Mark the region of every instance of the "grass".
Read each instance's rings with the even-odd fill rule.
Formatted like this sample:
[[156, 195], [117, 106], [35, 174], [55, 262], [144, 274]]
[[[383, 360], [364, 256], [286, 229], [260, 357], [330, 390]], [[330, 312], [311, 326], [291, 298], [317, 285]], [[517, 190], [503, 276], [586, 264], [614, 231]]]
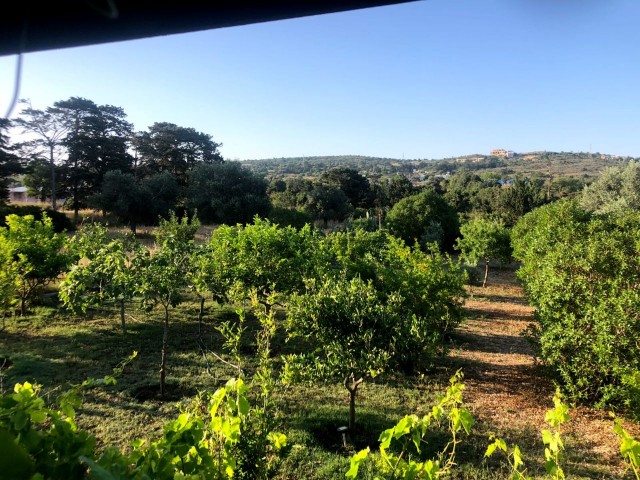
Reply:
[[[165, 422], [176, 417], [182, 402], [187, 401], [200, 390], [217, 388], [236, 373], [232, 368], [216, 360], [210, 352], [222, 353], [222, 339], [215, 327], [222, 320], [236, 318], [233, 308], [209, 307], [203, 334], [199, 342], [197, 319], [198, 302], [192, 299], [171, 312], [168, 367], [169, 400], [161, 400], [149, 393], [157, 390], [162, 332], [162, 312], [145, 313], [129, 307], [127, 334], [121, 333], [117, 308], [96, 311], [83, 318], [68, 315], [50, 307], [38, 307], [30, 317], [9, 319], [0, 334], [0, 358], [10, 358], [11, 366], [2, 371], [5, 390], [17, 382], [29, 381], [41, 384], [46, 395], [51, 398], [66, 385], [79, 382], [88, 377], [103, 377], [135, 350], [139, 357], [128, 365], [115, 386], [87, 393], [83, 407], [78, 414], [78, 425], [97, 436], [99, 449], [112, 444], [126, 450], [131, 441], [139, 437], [158, 438]], [[357, 430], [346, 450], [336, 429], [348, 422], [348, 393], [342, 385], [298, 385], [282, 387], [275, 393], [276, 420], [289, 440], [289, 446], [276, 474], [276, 479], [343, 479], [352, 454], [368, 446], [375, 450], [380, 432], [394, 425], [400, 418], [409, 413], [425, 414], [439, 393], [443, 392], [454, 369], [438, 358], [432, 371], [416, 376], [388, 375], [361, 386], [357, 401]], [[542, 449], [538, 430], [530, 429], [511, 429], [480, 418], [470, 438], [464, 438], [457, 457], [458, 465], [453, 479], [498, 479], [510, 478], [500, 459], [483, 460], [489, 434], [494, 433], [520, 445], [536, 478], [542, 478]], [[240, 347], [248, 374], [254, 369], [255, 343], [249, 334]], [[430, 437], [434, 446], [426, 453], [433, 455], [448, 441], [444, 431], [436, 429]], [[273, 343], [274, 356], [295, 348], [279, 334]], [[570, 460], [578, 467], [584, 452], [578, 451]], [[593, 478], [594, 470], [587, 470], [586, 474], [570, 478]], [[248, 317], [249, 331], [256, 330], [255, 319]]]

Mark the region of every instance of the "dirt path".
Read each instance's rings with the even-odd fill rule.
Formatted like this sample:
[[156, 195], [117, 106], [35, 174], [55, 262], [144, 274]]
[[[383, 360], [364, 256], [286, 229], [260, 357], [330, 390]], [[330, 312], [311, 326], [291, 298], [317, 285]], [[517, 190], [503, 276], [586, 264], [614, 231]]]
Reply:
[[[555, 387], [544, 376], [540, 366], [534, 361], [533, 352], [525, 338], [521, 335], [533, 321], [533, 309], [527, 305], [523, 292], [517, 281], [513, 269], [492, 272], [487, 288], [474, 287], [469, 290], [470, 295], [465, 304], [469, 317], [453, 337], [454, 346], [449, 355], [451, 367], [463, 369], [466, 388], [465, 400], [476, 419], [490, 431], [518, 442], [522, 448], [534, 448], [542, 458], [542, 446], [538, 432], [545, 427], [544, 418], [546, 411], [551, 407]], [[621, 478], [625, 469], [619, 453], [619, 442], [612, 430], [612, 422], [607, 412], [580, 407], [570, 410], [571, 418], [563, 432], [568, 449], [567, 462], [576, 475], [569, 474], [568, 478]], [[640, 431], [637, 424], [626, 422], [625, 427], [636, 436]]]

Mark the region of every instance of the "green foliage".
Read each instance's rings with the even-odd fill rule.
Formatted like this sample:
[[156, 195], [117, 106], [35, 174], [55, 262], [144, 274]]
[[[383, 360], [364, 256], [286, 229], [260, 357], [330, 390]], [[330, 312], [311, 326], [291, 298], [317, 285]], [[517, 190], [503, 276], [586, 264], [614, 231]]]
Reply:
[[356, 230], [327, 236], [318, 255], [330, 261], [320, 262], [325, 272], [325, 277], [308, 280], [306, 293], [293, 296], [289, 303], [287, 328], [291, 336], [305, 337], [318, 350], [289, 358], [289, 372], [295, 377], [308, 375], [326, 380], [341, 379], [352, 394], [352, 404], [358, 386], [366, 378], [378, 375], [385, 365], [388, 370], [400, 367], [406, 370], [415, 370], [425, 365], [432, 357], [444, 334], [460, 322], [462, 313], [460, 301], [464, 294], [462, 278], [456, 265], [435, 253], [431, 255], [407, 247], [399, 240], [385, 232], [367, 232]]
[[320, 182], [337, 187], [346, 195], [353, 208], [368, 208], [372, 206], [373, 198], [373, 194], [368, 180], [356, 170], [348, 167], [335, 167], [324, 172], [319, 178]]
[[40, 388], [27, 382], [16, 384], [12, 393], [0, 396], [0, 464], [3, 479], [20, 480], [25, 478], [42, 479], [76, 479], [86, 478], [87, 469], [83, 458], [94, 456], [96, 439], [87, 432], [79, 431], [75, 422], [76, 410], [81, 406], [83, 393], [91, 388], [114, 384], [126, 365], [136, 357], [137, 351], [113, 369], [113, 375], [108, 375], [101, 379], [88, 379], [77, 385], [73, 385], [58, 397], [54, 405], [48, 407], [39, 394]]
[[21, 164], [20, 158], [11, 151], [15, 149], [9, 145], [9, 140], [6, 132], [12, 124], [10, 120], [6, 118], [0, 118], [0, 204], [4, 203], [8, 197], [9, 177], [15, 174], [22, 173], [23, 168]]
[[308, 224], [312, 224], [313, 220], [312, 216], [302, 211], [290, 208], [278, 207], [272, 207], [268, 215], [269, 222], [285, 227], [290, 226], [297, 228], [302, 228]]
[[526, 468], [522, 468], [524, 463], [519, 445], [514, 445], [509, 448], [505, 440], [491, 436], [490, 439], [494, 441], [488, 447], [485, 453], [485, 457], [490, 457], [497, 451], [501, 451], [505, 453], [511, 474], [510, 480], [532, 480], [532, 477], [526, 476]]
[[[212, 394], [201, 394], [177, 419], [166, 424], [161, 439], [148, 443], [144, 440], [134, 441], [131, 455], [124, 456], [113, 450], [109, 450], [97, 461], [87, 461], [91, 467], [90, 474], [101, 475], [111, 479], [120, 478], [142, 479], [151, 478], [160, 480], [177, 478], [208, 479], [250, 478], [243, 475], [247, 470], [251, 471], [254, 466], [245, 464], [239, 448], [255, 416], [249, 402], [247, 387], [241, 379], [231, 379], [221, 388]], [[264, 478], [277, 454], [286, 444], [286, 437], [281, 433], [267, 432], [261, 451], [256, 453], [261, 456], [255, 478]]]
[[542, 439], [545, 446], [545, 468], [548, 474], [555, 480], [565, 480], [565, 475], [560, 463], [563, 457], [564, 444], [561, 438], [561, 434], [560, 429], [561, 425], [570, 419], [568, 413], [569, 409], [563, 402], [559, 390], [553, 398], [554, 408], [548, 411], [545, 416], [545, 420], [551, 429], [542, 429]]
[[291, 296], [287, 312], [287, 328], [290, 338], [302, 337], [308, 341], [310, 347], [306, 353], [288, 355], [284, 375], [286, 381], [314, 380], [327, 381], [342, 381], [351, 394], [351, 407], [349, 426], [353, 431], [355, 420], [355, 397], [358, 386], [366, 379], [375, 377], [387, 368], [394, 352], [396, 335], [393, 334], [403, 323], [402, 301], [397, 295], [390, 295], [385, 302], [381, 302], [373, 285], [358, 278], [349, 280], [328, 278], [320, 280], [309, 280], [306, 293]]
[[594, 401], [601, 405], [612, 404], [623, 405], [638, 413], [637, 391], [640, 386], [640, 350], [635, 340], [640, 333], [637, 313], [640, 309], [640, 298], [636, 289], [640, 278], [640, 262], [638, 236], [640, 232], [640, 216], [634, 212], [616, 215], [603, 214], [595, 217], [579, 208], [575, 203], [566, 201], [545, 206], [525, 216], [513, 230], [514, 254], [523, 264], [519, 273], [531, 301], [536, 308], [537, 327], [531, 332], [540, 356], [556, 375], [567, 394], [576, 399]]
[[[455, 465], [456, 448], [460, 443], [459, 435], [464, 431], [468, 436], [474, 423], [474, 419], [468, 410], [462, 407], [463, 401], [462, 397], [464, 386], [461, 382], [462, 375], [458, 372], [450, 381], [450, 385], [429, 412], [421, 418], [416, 415], [406, 415], [393, 427], [382, 432], [379, 438], [379, 453], [371, 456], [369, 447], [352, 456], [349, 469], [345, 476], [352, 479], [358, 478], [360, 466], [370, 458], [374, 465], [375, 479], [398, 479], [409, 480], [419, 478], [434, 480], [451, 473]], [[436, 459], [423, 459], [423, 452], [428, 444], [427, 435], [432, 428], [446, 421], [451, 437]]]
[[211, 135], [197, 131], [189, 127], [183, 127], [167, 122], [156, 122], [143, 132], [139, 132], [135, 137], [133, 142], [139, 156], [139, 170], [145, 178], [166, 171], [178, 180], [179, 185], [187, 186], [189, 174], [196, 165], [219, 163], [223, 160], [218, 148], [222, 145], [212, 140]]
[[[248, 388], [241, 379], [232, 379], [214, 393], [202, 393], [174, 420], [166, 423], [161, 439], [151, 442], [143, 438], [133, 442], [130, 453], [124, 453], [113, 447], [107, 447], [101, 456], [97, 457], [95, 437], [78, 429], [75, 423], [75, 410], [81, 406], [83, 391], [89, 388], [116, 383], [113, 375], [97, 380], [90, 379], [64, 392], [53, 406], [47, 406], [39, 394], [39, 388], [28, 383], [16, 385], [13, 393], [0, 397], [0, 464], [3, 479], [16, 480], [27, 478], [78, 479], [84, 478], [115, 479], [164, 479], [187, 478], [196, 479], [267, 478], [279, 453], [287, 444], [286, 436], [278, 432], [255, 430], [255, 423], [263, 413], [250, 405]], [[124, 367], [135, 355], [114, 370], [114, 375], [121, 373]]]
[[156, 248], [152, 255], [147, 251], [136, 257], [140, 262], [135, 267], [138, 281], [136, 289], [143, 299], [143, 307], [150, 311], [156, 304], [161, 304], [164, 310], [164, 319], [160, 369], [160, 394], [165, 395], [166, 361], [168, 350], [169, 314], [170, 308], [175, 307], [183, 301], [183, 292], [189, 284], [190, 262], [194, 248], [194, 237], [199, 225], [198, 221], [194, 217], [190, 222], [187, 216], [179, 220], [172, 212], [170, 218], [166, 220], [161, 219], [159, 228], [156, 233]]
[[5, 237], [0, 235], [0, 312], [3, 318], [13, 310], [18, 301], [21, 284], [19, 273], [18, 264], [14, 259], [13, 253], [8, 241]]
[[[326, 279], [322, 281], [310, 280], [306, 294], [295, 295], [291, 298], [287, 314], [287, 330], [292, 338], [301, 337], [311, 340], [315, 347], [314, 351], [289, 357], [288, 373], [296, 374], [330, 381], [364, 377], [376, 377], [387, 364], [394, 349], [393, 338], [390, 332], [400, 322], [401, 306], [399, 297], [392, 297], [384, 305], [378, 298], [377, 293], [372, 284], [356, 278], [338, 280]], [[302, 370], [297, 367], [303, 365], [311, 367]]]
[[[545, 415], [545, 422], [549, 425], [550, 429], [545, 429], [541, 430], [542, 441], [545, 446], [545, 469], [549, 477], [555, 480], [564, 480], [566, 477], [560, 462], [563, 460], [564, 444], [561, 436], [561, 426], [570, 419], [568, 406], [562, 402], [562, 397], [558, 389], [553, 398], [554, 408], [547, 411]], [[494, 441], [488, 447], [485, 453], [485, 457], [489, 457], [497, 451], [501, 451], [505, 453], [509, 467], [511, 471], [511, 480], [532, 480], [532, 477], [527, 476], [522, 457], [521, 451], [518, 445], [513, 445], [510, 449], [504, 439], [492, 437], [489, 438]]]
[[269, 200], [266, 194], [266, 182], [241, 165], [237, 162], [220, 163], [200, 164], [195, 166], [189, 175], [189, 184], [186, 203], [188, 208], [197, 210], [200, 218], [203, 222], [221, 224], [249, 223], [255, 215], [266, 216], [270, 207]]
[[617, 167], [611, 167], [605, 170], [595, 182], [585, 188], [580, 199], [581, 203], [584, 208], [597, 214], [623, 212], [626, 210], [640, 210], [640, 165], [632, 160], [625, 168]]
[[429, 361], [443, 336], [460, 323], [462, 316], [461, 301], [465, 294], [459, 266], [448, 258], [436, 252], [428, 254], [417, 248], [409, 248], [400, 240], [385, 232], [367, 232], [360, 230], [350, 231], [328, 235], [322, 244], [327, 252], [324, 256], [330, 258], [331, 262], [326, 262], [328, 274], [371, 281], [381, 301], [385, 302], [390, 296], [398, 296], [404, 312], [402, 326], [404, 334], [399, 336], [396, 352], [403, 368], [410, 371], [415, 370]]
[[256, 217], [251, 225], [221, 226], [213, 232], [210, 242], [210, 259], [201, 272], [207, 276], [205, 282], [212, 286], [212, 291], [216, 297], [224, 297], [235, 283], [246, 293], [255, 290], [259, 299], [263, 301], [275, 292], [286, 294], [302, 290], [305, 278], [311, 276], [315, 267], [319, 240], [318, 234], [308, 225], [299, 230], [292, 227], [281, 227]]
[[7, 228], [0, 228], [0, 236], [3, 240], [1, 246], [5, 250], [4, 257], [12, 259], [10, 268], [15, 270], [20, 283], [18, 294], [21, 301], [21, 313], [25, 315], [27, 302], [32, 298], [39, 288], [54, 280], [67, 269], [73, 257], [65, 249], [68, 242], [64, 234], [55, 233], [51, 219], [44, 214], [41, 221], [36, 221], [33, 216], [28, 215], [23, 217], [15, 215], [8, 215], [6, 219]]
[[[125, 236], [105, 244], [95, 243], [96, 250], [89, 252], [88, 262], [81, 262], [75, 265], [66, 276], [60, 287], [60, 298], [64, 306], [72, 311], [85, 313], [89, 307], [96, 307], [107, 301], [117, 301], [121, 308], [121, 323], [123, 331], [126, 331], [125, 318], [125, 303], [133, 299], [140, 281], [139, 276], [140, 259], [145, 255], [145, 248], [131, 236]], [[94, 231], [85, 239], [77, 240], [78, 244], [86, 244], [89, 239], [100, 234], [100, 230]]]
[[26, 205], [4, 204], [0, 204], [0, 227], [6, 226], [6, 217], [12, 214], [20, 216], [32, 215], [35, 218], [42, 218], [43, 214], [50, 218], [52, 222], [54, 231], [58, 234], [65, 231], [73, 231], [75, 228], [73, 224], [67, 216], [62, 212], [53, 210], [49, 208], [43, 208], [33, 205]]
[[408, 178], [402, 175], [395, 175], [390, 177], [380, 179], [379, 181], [373, 184], [373, 188], [375, 200], [374, 201], [375, 205], [380, 208], [388, 208], [392, 207], [403, 198], [408, 197], [416, 193], [416, 189]]
[[622, 421], [619, 419], [614, 419], [614, 432], [621, 438], [620, 452], [623, 457], [633, 472], [636, 479], [640, 480], [640, 442], [628, 434], [624, 429], [622, 425]]
[[465, 263], [471, 266], [477, 266], [480, 261], [484, 261], [486, 266], [483, 286], [485, 286], [488, 273], [490, 260], [497, 260], [503, 263], [508, 263], [511, 258], [510, 232], [501, 221], [497, 221], [483, 218], [474, 218], [463, 224], [460, 230], [462, 236], [457, 240], [456, 249], [461, 250], [461, 256]]
[[268, 191], [273, 207], [291, 209], [301, 211], [315, 219], [324, 221], [325, 226], [329, 220], [336, 220], [341, 221], [345, 219], [352, 213], [353, 209], [346, 194], [335, 184], [323, 184], [300, 178], [291, 178], [284, 180], [275, 180], [269, 186]]
[[390, 232], [404, 240], [407, 244], [411, 245], [417, 242], [424, 248], [429, 244], [434, 242], [445, 249], [450, 249], [459, 234], [459, 229], [457, 215], [455, 211], [441, 196], [431, 189], [427, 189], [420, 193], [400, 200], [389, 212], [386, 219]]
[[501, 189], [496, 201], [494, 212], [497, 215], [504, 221], [507, 226], [512, 226], [516, 224], [519, 219], [527, 213], [542, 205], [546, 202], [545, 194], [542, 188], [542, 182], [526, 178], [516, 178], [511, 186]]

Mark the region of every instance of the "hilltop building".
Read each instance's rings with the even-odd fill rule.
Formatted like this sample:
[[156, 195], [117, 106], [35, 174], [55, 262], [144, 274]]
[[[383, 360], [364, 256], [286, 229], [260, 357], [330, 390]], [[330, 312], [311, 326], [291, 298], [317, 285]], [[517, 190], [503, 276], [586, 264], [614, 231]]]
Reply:
[[513, 151], [501, 149], [492, 149], [490, 153], [491, 156], [500, 157], [511, 158], [515, 157], [515, 153]]

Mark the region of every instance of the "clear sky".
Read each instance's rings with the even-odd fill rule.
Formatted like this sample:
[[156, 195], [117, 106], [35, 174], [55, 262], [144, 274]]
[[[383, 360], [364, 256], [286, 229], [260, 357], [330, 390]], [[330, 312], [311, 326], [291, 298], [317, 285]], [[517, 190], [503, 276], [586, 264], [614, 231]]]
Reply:
[[[426, 0], [420, 2], [260, 24], [92, 46], [25, 54], [20, 98], [30, 98], [35, 107], [43, 108], [74, 95], [123, 108], [138, 131], [157, 121], [166, 121], [205, 132], [223, 144], [222, 153], [228, 159], [351, 154], [403, 158], [434, 158], [487, 152], [493, 148], [506, 148], [519, 152], [535, 150], [600, 152], [640, 157], [640, 0]], [[15, 57], [0, 57], [0, 114], [4, 114], [13, 88]]]

